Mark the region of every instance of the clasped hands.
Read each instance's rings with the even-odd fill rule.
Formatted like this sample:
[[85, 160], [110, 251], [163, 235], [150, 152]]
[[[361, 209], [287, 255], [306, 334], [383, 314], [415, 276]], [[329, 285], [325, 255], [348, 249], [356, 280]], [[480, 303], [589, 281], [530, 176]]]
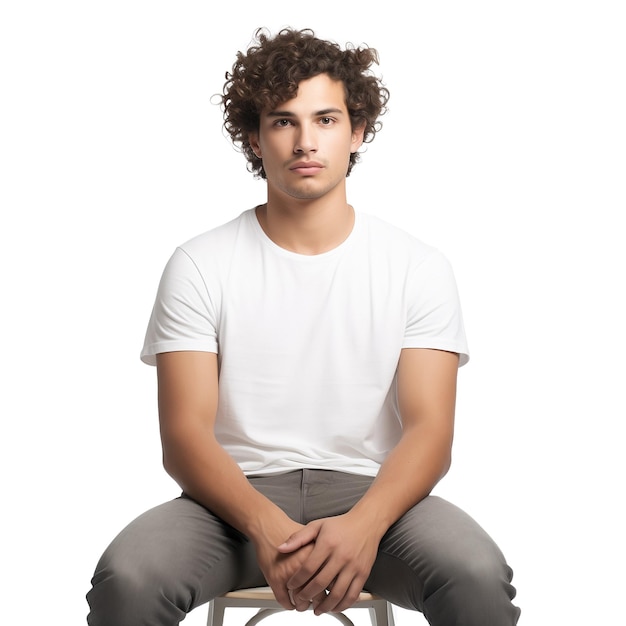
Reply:
[[298, 527], [283, 543], [276, 547], [274, 557], [263, 563], [260, 554], [259, 563], [279, 603], [286, 609], [306, 610], [312, 607], [317, 616], [327, 612], [340, 612], [352, 606], [357, 599], [370, 572], [377, 554], [379, 540], [373, 536], [363, 521], [352, 517], [348, 514], [316, 520], [304, 526], [294, 523]]

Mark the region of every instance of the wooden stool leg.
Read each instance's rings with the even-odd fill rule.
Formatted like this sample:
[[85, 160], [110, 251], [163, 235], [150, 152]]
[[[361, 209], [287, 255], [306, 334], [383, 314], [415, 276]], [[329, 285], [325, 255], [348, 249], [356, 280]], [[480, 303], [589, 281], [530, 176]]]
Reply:
[[380, 600], [375, 602], [373, 606], [369, 609], [372, 626], [394, 626], [392, 608], [391, 604], [383, 600]]
[[223, 626], [224, 615], [225, 609], [225, 605], [221, 598], [216, 598], [209, 602], [209, 608], [208, 613], [207, 626]]

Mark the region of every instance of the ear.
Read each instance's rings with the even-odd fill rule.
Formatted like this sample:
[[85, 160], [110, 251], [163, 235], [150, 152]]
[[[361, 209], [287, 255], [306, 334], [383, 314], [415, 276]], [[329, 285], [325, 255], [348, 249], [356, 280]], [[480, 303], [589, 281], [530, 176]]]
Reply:
[[262, 154], [260, 145], [259, 140], [258, 131], [248, 133], [248, 141], [252, 150], [257, 157], [258, 158], [262, 158]]
[[351, 153], [355, 153], [363, 144], [365, 127], [367, 125], [363, 121], [359, 126], [355, 127], [352, 132], [351, 147]]

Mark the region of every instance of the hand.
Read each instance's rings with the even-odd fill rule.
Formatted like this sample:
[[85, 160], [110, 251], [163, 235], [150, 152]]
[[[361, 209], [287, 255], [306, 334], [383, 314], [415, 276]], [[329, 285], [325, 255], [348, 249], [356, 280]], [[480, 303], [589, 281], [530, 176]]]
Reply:
[[286, 583], [297, 602], [307, 603], [312, 602], [315, 614], [343, 611], [353, 605], [362, 590], [377, 556], [379, 538], [372, 535], [371, 528], [367, 528], [367, 521], [348, 513], [340, 516], [316, 520], [301, 528], [291, 535], [287, 541], [278, 547], [280, 553], [304, 556], [298, 566]]
[[301, 542], [299, 547], [295, 547], [287, 552], [278, 550], [277, 545], [284, 541], [285, 537], [298, 535], [296, 534], [306, 527], [288, 518], [274, 520], [269, 524], [270, 530], [261, 537], [254, 540], [257, 554], [257, 560], [267, 582], [272, 589], [277, 600], [284, 609], [303, 611], [308, 610], [311, 606], [312, 602], [319, 603], [325, 598], [325, 591], [305, 599], [297, 594], [296, 590], [288, 589], [287, 582], [303, 565], [315, 547], [309, 542]]

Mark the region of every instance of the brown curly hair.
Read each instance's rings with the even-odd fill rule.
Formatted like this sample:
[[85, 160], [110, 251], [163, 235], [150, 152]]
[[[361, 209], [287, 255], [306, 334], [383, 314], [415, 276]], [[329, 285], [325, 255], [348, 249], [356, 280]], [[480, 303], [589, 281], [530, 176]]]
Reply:
[[[364, 125], [364, 143], [370, 143], [382, 125], [378, 120], [379, 116], [385, 113], [389, 95], [388, 91], [370, 69], [373, 64], [378, 64], [378, 52], [371, 47], [355, 47], [349, 43], [344, 51], [335, 43], [317, 38], [311, 29], [296, 30], [289, 28], [281, 30], [273, 39], [264, 28], [255, 31], [255, 38], [246, 53], [239, 52], [231, 71], [226, 73], [226, 79], [220, 99], [224, 117], [224, 127], [233, 142], [244, 154], [248, 162], [248, 169], [257, 177], [266, 178], [262, 162], [252, 151], [249, 141], [249, 132], [258, 132], [261, 112], [295, 97], [300, 81], [325, 73], [333, 79], [342, 81], [346, 92], [346, 103], [353, 129]], [[352, 153], [350, 157], [347, 176], [359, 158], [359, 153]]]

